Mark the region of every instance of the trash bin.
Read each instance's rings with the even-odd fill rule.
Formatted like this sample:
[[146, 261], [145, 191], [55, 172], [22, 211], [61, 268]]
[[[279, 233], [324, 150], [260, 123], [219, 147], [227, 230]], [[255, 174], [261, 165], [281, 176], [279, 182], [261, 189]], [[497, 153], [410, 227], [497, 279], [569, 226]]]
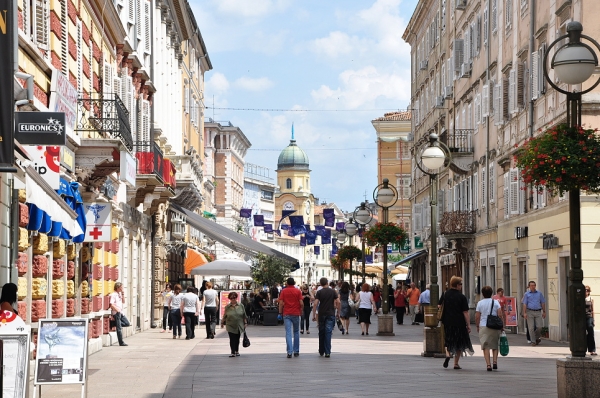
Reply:
[[276, 309], [270, 310], [267, 309], [263, 310], [263, 325], [266, 326], [277, 326], [278, 324], [278, 320], [277, 318], [278, 314], [278, 310]]
[[437, 316], [437, 307], [431, 306], [425, 306], [424, 309], [424, 323], [426, 327], [437, 327], [438, 323]]

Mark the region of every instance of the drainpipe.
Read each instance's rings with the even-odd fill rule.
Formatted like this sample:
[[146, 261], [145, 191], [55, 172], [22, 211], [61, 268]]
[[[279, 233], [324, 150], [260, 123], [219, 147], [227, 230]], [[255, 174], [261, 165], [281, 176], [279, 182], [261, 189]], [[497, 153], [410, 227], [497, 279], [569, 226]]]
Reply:
[[156, 278], [155, 280], [154, 260], [156, 257], [156, 247], [155, 243], [156, 235], [156, 211], [151, 217], [151, 235], [150, 239], [151, 245], [151, 256], [152, 262], [150, 266], [151, 268], [151, 316], [150, 322], [151, 328], [156, 328], [157, 326], [155, 319], [155, 296], [156, 298], [155, 286]]
[[[490, 74], [491, 56], [490, 52], [491, 42], [491, 1], [488, 1], [488, 18], [487, 35], [488, 39], [486, 45], [486, 60], [487, 64], [486, 71], [486, 78], [489, 86], [490, 78]], [[488, 114], [486, 122], [486, 139], [485, 162], [485, 170], [489, 182], [490, 177], [489, 172], [489, 163], [490, 141], [490, 119]], [[481, 199], [486, 201], [486, 227], [489, 227], [490, 221], [489, 189], [485, 189], [486, 197]], [[489, 183], [485, 182], [487, 184], [487, 188], [489, 188]], [[494, 88], [489, 87], [490, 91]]]
[[[535, 0], [531, 0], [530, 5], [530, 32], [529, 51], [530, 61], [535, 48], [534, 49], [535, 32]], [[534, 96], [530, 95], [529, 108], [528, 112], [529, 114], [529, 138], [533, 137], [534, 123], [533, 119], [534, 117], [534, 102], [533, 97]], [[539, 60], [538, 62], [543, 62], [543, 60]], [[530, 66], [532, 67], [532, 62], [530, 62]], [[534, 82], [530, 82], [530, 86]], [[531, 72], [530, 76], [533, 77]]]

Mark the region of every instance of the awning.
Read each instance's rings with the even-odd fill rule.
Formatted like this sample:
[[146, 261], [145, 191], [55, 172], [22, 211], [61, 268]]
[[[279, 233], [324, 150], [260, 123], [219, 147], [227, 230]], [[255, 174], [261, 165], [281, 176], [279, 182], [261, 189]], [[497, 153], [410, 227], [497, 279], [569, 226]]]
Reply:
[[394, 267], [404, 264], [412, 260], [425, 255], [427, 254], [427, 250], [422, 250], [411, 253], [407, 256], [401, 260], [393, 264]]
[[186, 221], [189, 225], [215, 240], [235, 251], [253, 256], [259, 253], [269, 255], [273, 255], [293, 264], [297, 264], [298, 260], [295, 258], [278, 251], [252, 239], [248, 236], [242, 235], [234, 231], [205, 218], [200, 215], [183, 208], [171, 202], [170, 205], [171, 208], [186, 215]]
[[184, 264], [185, 275], [186, 274], [190, 275], [192, 270], [197, 267], [208, 263], [207, 259], [205, 258], [203, 254], [193, 249], [188, 248], [186, 254], [186, 258]]
[[47, 184], [30, 165], [25, 169], [26, 175], [26, 202], [35, 205], [49, 216], [53, 222], [62, 223], [62, 228], [66, 229], [71, 236], [77, 236], [84, 233], [77, 221], [78, 214]]

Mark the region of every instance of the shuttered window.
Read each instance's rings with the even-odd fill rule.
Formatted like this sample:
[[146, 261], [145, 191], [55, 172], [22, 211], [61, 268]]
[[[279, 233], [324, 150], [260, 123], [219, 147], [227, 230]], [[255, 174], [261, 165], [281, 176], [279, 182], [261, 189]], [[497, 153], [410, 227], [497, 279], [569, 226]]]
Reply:
[[[33, 39], [39, 48], [46, 50], [49, 48], [49, 27], [50, 20], [49, 13], [49, 0], [33, 0], [32, 2], [34, 10], [33, 17], [34, 15], [33, 28]], [[30, 0], [24, 0], [24, 2], [28, 2]]]

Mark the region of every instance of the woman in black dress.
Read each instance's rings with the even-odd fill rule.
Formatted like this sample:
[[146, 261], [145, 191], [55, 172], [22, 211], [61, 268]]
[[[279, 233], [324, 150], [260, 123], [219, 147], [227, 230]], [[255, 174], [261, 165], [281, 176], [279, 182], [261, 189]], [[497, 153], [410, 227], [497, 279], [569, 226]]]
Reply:
[[450, 288], [445, 293], [442, 298], [444, 307], [443, 311], [442, 322], [444, 326], [446, 353], [446, 358], [443, 365], [446, 369], [452, 354], [454, 357], [454, 369], [461, 369], [458, 363], [463, 352], [473, 355], [474, 353], [469, 334], [471, 333], [468, 302], [466, 297], [461, 293], [462, 287], [462, 277], [452, 276], [450, 283]]

